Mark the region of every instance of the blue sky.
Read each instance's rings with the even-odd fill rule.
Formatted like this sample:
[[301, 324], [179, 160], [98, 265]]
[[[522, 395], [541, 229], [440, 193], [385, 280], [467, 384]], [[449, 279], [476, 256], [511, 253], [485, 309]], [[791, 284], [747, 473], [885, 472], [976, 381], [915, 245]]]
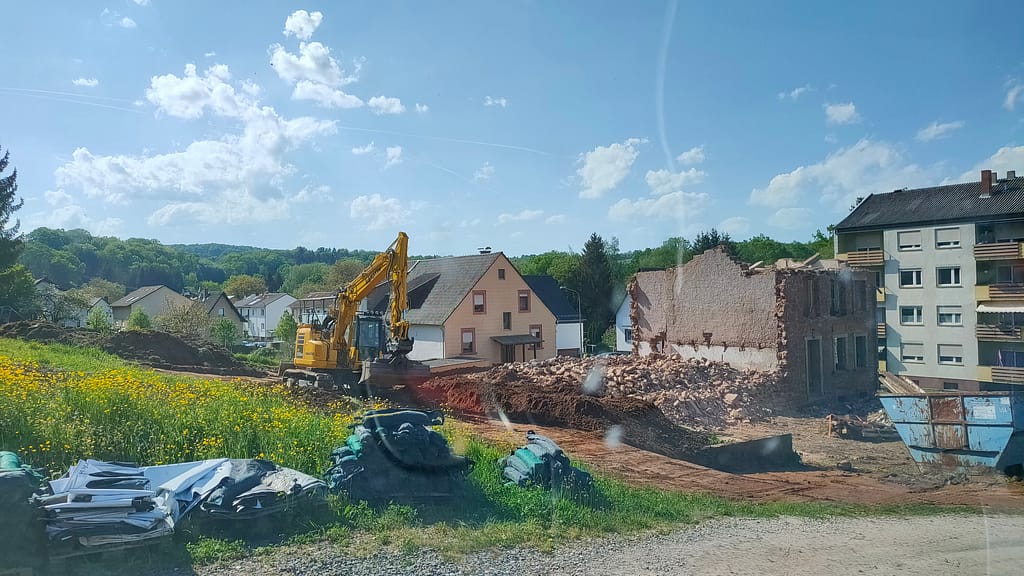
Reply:
[[26, 230], [43, 225], [172, 242], [219, 242], [273, 247], [322, 246], [374, 249], [385, 246], [400, 229], [409, 232], [414, 253], [463, 254], [485, 245], [513, 254], [580, 247], [591, 231], [619, 239], [621, 249], [639, 248], [715, 226], [741, 238], [762, 232], [783, 240], [801, 239], [841, 219], [856, 196], [978, 177], [980, 168], [1024, 170], [1024, 38], [1002, 24], [1024, 20], [1021, 2], [711, 2], [375, 1], [323, 2], [111, 0], [5, 6], [6, 20], [33, 24], [8, 28], [0, 98], [0, 143], [11, 150], [25, 204], [19, 215]]

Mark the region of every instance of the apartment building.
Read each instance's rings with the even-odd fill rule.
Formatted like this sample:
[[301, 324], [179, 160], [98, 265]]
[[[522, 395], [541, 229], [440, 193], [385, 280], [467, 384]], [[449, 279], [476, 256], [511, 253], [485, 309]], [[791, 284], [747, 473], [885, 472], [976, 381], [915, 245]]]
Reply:
[[870, 195], [836, 226], [835, 255], [851, 267], [874, 271], [879, 289], [876, 297], [880, 370], [906, 376], [925, 388], [974, 391], [999, 390], [1024, 383], [1024, 179], [1009, 171], [1002, 180], [991, 170], [983, 170], [979, 181]]

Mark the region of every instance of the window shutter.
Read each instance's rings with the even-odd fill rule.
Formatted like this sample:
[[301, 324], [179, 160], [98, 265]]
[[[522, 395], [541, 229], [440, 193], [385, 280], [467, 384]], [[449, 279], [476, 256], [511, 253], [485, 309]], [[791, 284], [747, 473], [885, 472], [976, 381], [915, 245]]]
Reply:
[[920, 230], [913, 231], [898, 232], [898, 244], [900, 249], [915, 247], [920, 247], [922, 244], [922, 235]]
[[953, 357], [963, 357], [963, 349], [962, 345], [944, 344], [938, 344], [938, 352], [940, 357], [946, 356]]
[[959, 244], [960, 240], [960, 228], [942, 228], [936, 230], [936, 244]]
[[924, 357], [924, 345], [920, 343], [903, 343], [903, 356]]

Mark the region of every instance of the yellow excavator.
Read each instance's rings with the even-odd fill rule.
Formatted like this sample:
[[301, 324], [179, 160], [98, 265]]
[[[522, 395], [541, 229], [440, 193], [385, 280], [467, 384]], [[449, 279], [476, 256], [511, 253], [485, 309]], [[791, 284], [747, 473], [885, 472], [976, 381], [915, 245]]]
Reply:
[[[413, 386], [429, 378], [429, 367], [407, 358], [413, 347], [413, 340], [409, 336], [410, 326], [404, 315], [407, 309], [408, 236], [401, 231], [396, 240], [353, 280], [338, 291], [334, 305], [330, 307], [325, 317], [298, 325], [293, 363], [282, 365], [280, 373], [286, 384], [355, 391], [362, 395], [372, 393], [372, 387]], [[360, 305], [376, 287], [386, 281], [390, 281], [390, 293], [386, 317], [370, 312], [359, 312]]]

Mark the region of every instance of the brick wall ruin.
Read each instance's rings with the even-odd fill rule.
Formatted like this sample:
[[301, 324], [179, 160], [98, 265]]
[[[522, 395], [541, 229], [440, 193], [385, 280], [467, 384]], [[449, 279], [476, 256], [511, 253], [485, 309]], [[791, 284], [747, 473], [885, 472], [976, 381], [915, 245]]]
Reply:
[[[674, 353], [687, 358], [703, 358], [728, 362], [736, 368], [778, 372], [782, 383], [778, 405], [794, 406], [823, 399], [847, 398], [874, 391], [877, 371], [877, 341], [875, 324], [874, 277], [869, 272], [847, 269], [841, 271], [756, 269], [752, 271], [719, 248], [702, 253], [682, 267], [668, 270], [638, 273], [628, 288], [632, 300], [631, 319], [636, 354]], [[807, 369], [812, 356], [822, 368], [818, 374]], [[836, 338], [846, 351], [837, 361]]]

